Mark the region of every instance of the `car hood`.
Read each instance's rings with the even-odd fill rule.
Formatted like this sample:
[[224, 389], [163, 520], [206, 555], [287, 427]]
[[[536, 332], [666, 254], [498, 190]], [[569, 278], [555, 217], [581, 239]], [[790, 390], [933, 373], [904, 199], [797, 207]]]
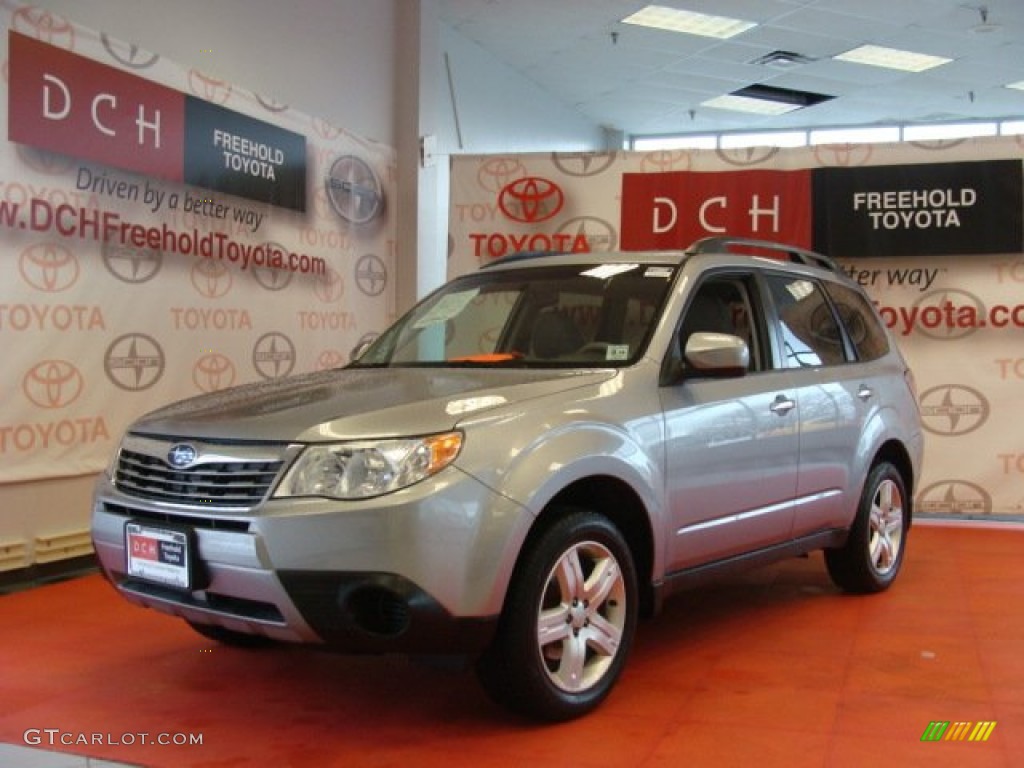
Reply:
[[246, 385], [175, 403], [142, 417], [128, 430], [137, 434], [172, 436], [181, 438], [302, 442], [323, 442], [345, 439], [427, 434], [452, 429], [464, 418], [497, 408], [513, 406], [535, 398], [605, 380], [616, 375], [615, 370], [520, 370], [441, 368], [355, 368], [334, 370]]

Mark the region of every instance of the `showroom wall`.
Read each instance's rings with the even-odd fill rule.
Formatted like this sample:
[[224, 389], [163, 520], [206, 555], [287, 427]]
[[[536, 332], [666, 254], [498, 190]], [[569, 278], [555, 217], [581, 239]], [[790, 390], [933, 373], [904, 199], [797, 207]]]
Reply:
[[[547, 147], [565, 150], [599, 148], [603, 132], [535, 88], [471, 42], [439, 23], [434, 0], [305, 0], [300, 6], [269, 0], [181, 0], [172, 4], [155, 0], [40, 0], [32, 5], [2, 0], [4, 15], [36, 8], [53, 16], [44, 23], [80, 25], [160, 55], [167, 62], [226, 81], [334, 125], [373, 144], [397, 149], [395, 274], [396, 312], [444, 278], [447, 253], [448, 154], [463, 151], [524, 151]], [[84, 553], [93, 474], [70, 471], [64, 476], [0, 484], [0, 572]], [[435, 155], [420, 163], [420, 136], [435, 136]], [[0, 232], [0, 258], [15, 258], [12, 246]], [[3, 344], [33, 344], [22, 334], [2, 339]], [[2, 385], [6, 396], [21, 384], [13, 379]], [[492, 93], [514, 94], [515, 98], [493, 103]], [[275, 312], [273, 303], [257, 308], [260, 314]], [[461, 133], [455, 129], [456, 94]]]

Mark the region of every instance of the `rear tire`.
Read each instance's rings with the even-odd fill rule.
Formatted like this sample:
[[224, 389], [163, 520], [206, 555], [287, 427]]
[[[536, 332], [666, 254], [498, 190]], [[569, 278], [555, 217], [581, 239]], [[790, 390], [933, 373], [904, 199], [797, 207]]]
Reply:
[[910, 519], [910, 506], [902, 476], [892, 464], [883, 461], [874, 467], [867, 478], [855, 519], [845, 547], [825, 550], [825, 561], [830, 576], [834, 583], [845, 591], [863, 594], [883, 591], [893, 583], [902, 565]]
[[637, 579], [631, 551], [619, 531], [607, 518], [583, 510], [565, 509], [552, 512], [559, 518], [529, 540], [509, 588], [496, 637], [477, 665], [478, 676], [491, 698], [518, 713], [546, 721], [564, 721], [584, 715], [600, 705], [621, 673], [635, 634], [638, 611]]
[[276, 643], [273, 639], [263, 636], [238, 632], [217, 625], [205, 624], [185, 619], [186, 623], [195, 631], [206, 638], [227, 646], [250, 649], [267, 647]]

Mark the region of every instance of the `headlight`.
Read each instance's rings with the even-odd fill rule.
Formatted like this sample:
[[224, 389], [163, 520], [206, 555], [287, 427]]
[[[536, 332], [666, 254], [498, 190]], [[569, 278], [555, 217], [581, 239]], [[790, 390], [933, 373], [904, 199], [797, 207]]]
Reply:
[[377, 496], [404, 488], [440, 471], [455, 459], [462, 445], [462, 433], [452, 432], [427, 437], [389, 440], [311, 445], [306, 447], [288, 472], [275, 493], [275, 497], [319, 496], [340, 499], [359, 499]]

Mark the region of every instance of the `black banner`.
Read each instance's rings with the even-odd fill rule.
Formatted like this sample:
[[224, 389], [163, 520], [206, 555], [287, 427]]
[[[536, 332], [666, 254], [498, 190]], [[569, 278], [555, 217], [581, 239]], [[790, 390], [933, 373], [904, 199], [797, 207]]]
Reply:
[[191, 96], [186, 96], [185, 115], [184, 181], [190, 184], [298, 211], [305, 211], [306, 177], [306, 145], [304, 136], [252, 118]]
[[1022, 163], [1019, 159], [939, 164], [813, 169], [812, 174], [814, 217], [814, 249], [834, 257], [872, 257], [968, 254], [1020, 253], [1024, 248], [1024, 192], [1022, 188]]

